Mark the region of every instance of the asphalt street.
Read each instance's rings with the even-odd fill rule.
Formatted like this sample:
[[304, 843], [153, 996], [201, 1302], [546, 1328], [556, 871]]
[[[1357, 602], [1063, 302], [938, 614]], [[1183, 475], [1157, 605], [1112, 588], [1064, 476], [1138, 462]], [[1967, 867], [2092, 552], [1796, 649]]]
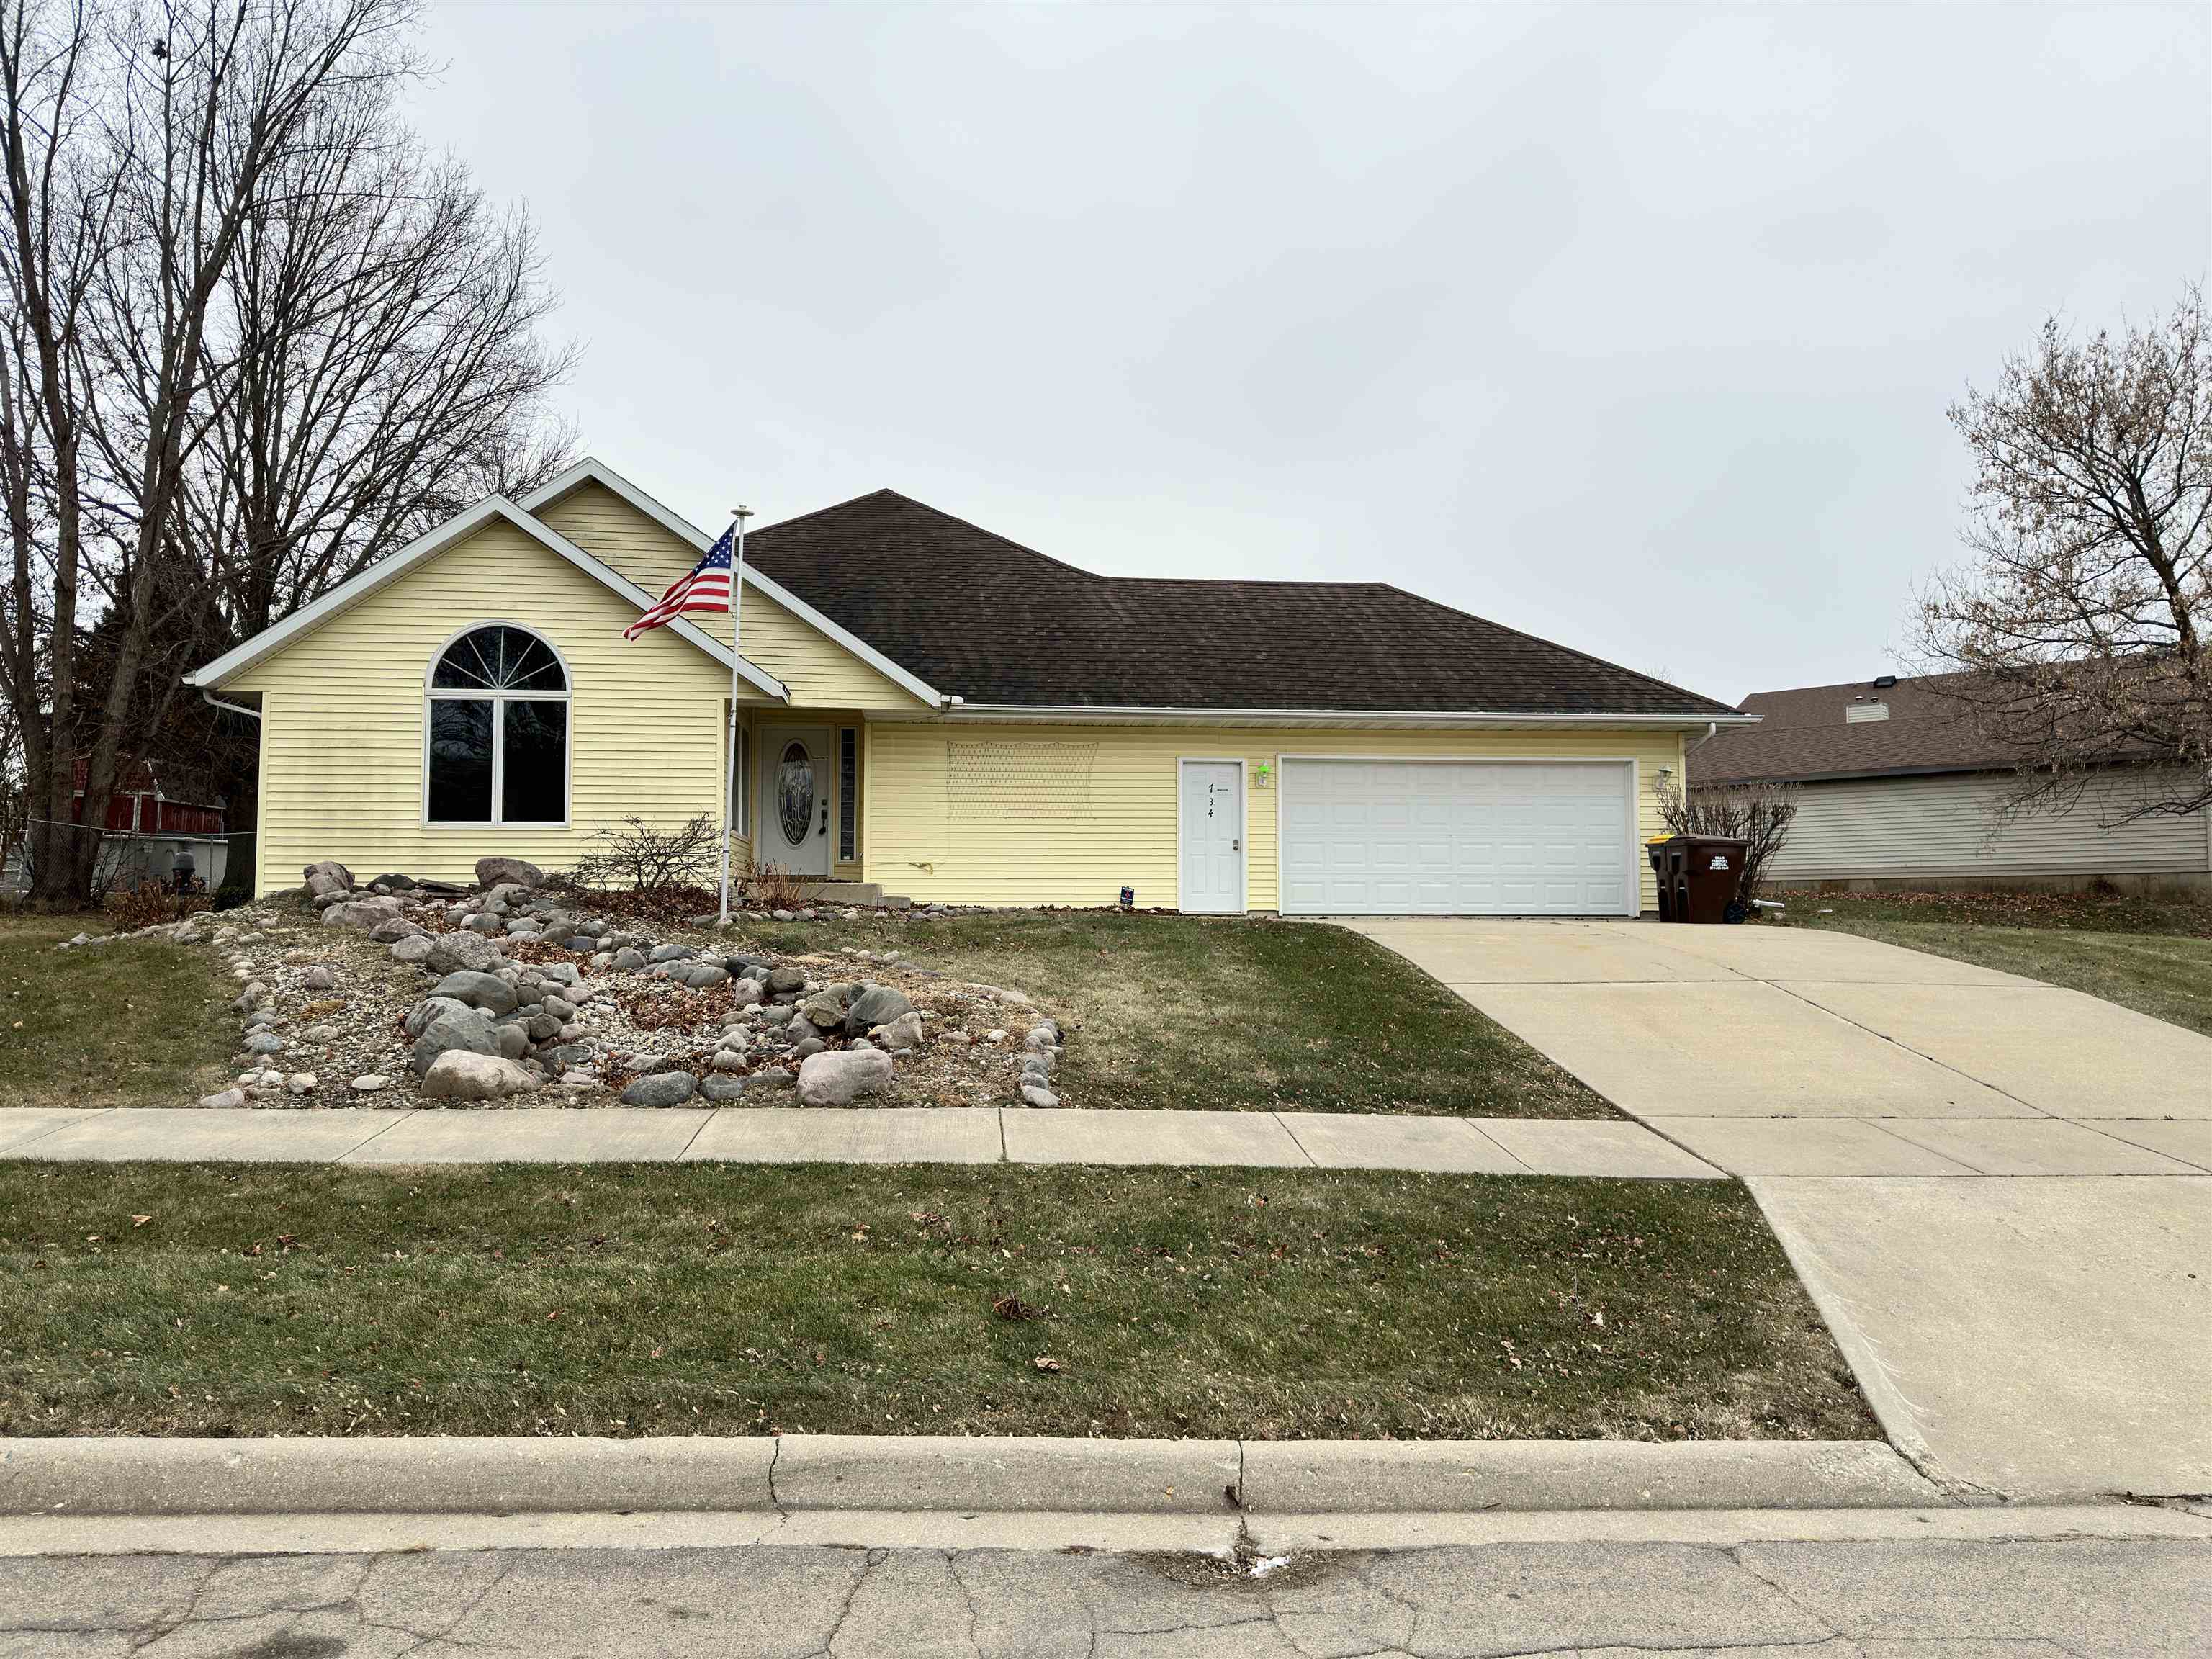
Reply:
[[733, 1548], [417, 1550], [361, 1554], [47, 1556], [0, 1559], [0, 1655], [6, 1658], [452, 1659], [513, 1655], [544, 1659], [636, 1655], [918, 1659], [1012, 1656], [1079, 1659], [1295, 1659], [1481, 1655], [1702, 1655], [1941, 1659], [2056, 1659], [2059, 1656], [2199, 1656], [2212, 1649], [2212, 1542], [2201, 1536], [1838, 1541], [1723, 1545], [1656, 1541], [1566, 1541], [1295, 1555], [1273, 1565], [1181, 1553], [750, 1546]]

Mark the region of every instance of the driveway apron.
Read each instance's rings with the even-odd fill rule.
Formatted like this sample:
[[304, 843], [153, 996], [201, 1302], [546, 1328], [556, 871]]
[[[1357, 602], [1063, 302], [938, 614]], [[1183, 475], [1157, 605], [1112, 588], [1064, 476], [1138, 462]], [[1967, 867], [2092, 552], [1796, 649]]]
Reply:
[[1424, 919], [1347, 922], [1412, 961], [1656, 1131], [1750, 1184], [1894, 1443], [1940, 1480], [2011, 1498], [2205, 1492], [2212, 1485], [2212, 1039], [2068, 990], [1846, 934], [1771, 927], [1676, 927], [1648, 923]]

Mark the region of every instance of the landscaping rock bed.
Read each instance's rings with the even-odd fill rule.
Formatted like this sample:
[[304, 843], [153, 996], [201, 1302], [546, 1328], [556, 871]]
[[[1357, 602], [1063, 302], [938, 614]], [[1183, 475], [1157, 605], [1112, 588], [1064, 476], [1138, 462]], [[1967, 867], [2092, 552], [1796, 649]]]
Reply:
[[[240, 990], [232, 1007], [240, 1039], [235, 1083], [198, 1103], [204, 1106], [675, 1106], [684, 1104], [1051, 1106], [1061, 1103], [1053, 1083], [1065, 1039], [1060, 1026], [1019, 991], [952, 980], [888, 952], [843, 950], [776, 957], [715, 939], [713, 916], [655, 936], [589, 912], [589, 896], [548, 890], [534, 866], [507, 858], [480, 860], [473, 889], [385, 873], [364, 887], [335, 861], [307, 866], [305, 887], [222, 915], [203, 914], [138, 933], [219, 951]], [[106, 940], [81, 936], [61, 948], [94, 948]]]

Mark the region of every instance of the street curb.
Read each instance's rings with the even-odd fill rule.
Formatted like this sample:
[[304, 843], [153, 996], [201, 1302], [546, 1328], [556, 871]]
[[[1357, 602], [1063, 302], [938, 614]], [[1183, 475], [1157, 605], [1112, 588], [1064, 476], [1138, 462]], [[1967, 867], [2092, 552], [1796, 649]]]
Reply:
[[1953, 1502], [1881, 1442], [1260, 1442], [788, 1435], [779, 1438], [662, 1437], [634, 1439], [503, 1437], [176, 1439], [122, 1437], [0, 1439], [0, 1515], [522, 1514], [581, 1511], [968, 1511], [1214, 1515], [1788, 1508], [1798, 1510], [1949, 1506]]
[[1244, 1467], [1245, 1508], [1271, 1514], [1653, 1510], [1881, 1508], [1948, 1503], [1943, 1494], [1882, 1442], [1247, 1442]]
[[616, 1510], [769, 1510], [775, 1507], [769, 1477], [777, 1443], [767, 1437], [544, 1438], [518, 1437], [165, 1438], [113, 1437], [0, 1439], [0, 1514], [66, 1513], [95, 1515], [342, 1513], [510, 1513], [555, 1511], [586, 1506]]

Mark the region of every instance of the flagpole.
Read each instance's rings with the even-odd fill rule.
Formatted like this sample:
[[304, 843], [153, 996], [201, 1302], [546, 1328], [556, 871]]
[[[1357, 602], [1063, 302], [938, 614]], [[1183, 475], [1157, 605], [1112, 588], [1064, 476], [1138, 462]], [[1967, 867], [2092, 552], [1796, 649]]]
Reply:
[[745, 520], [751, 515], [749, 508], [741, 505], [734, 509], [735, 533], [730, 593], [730, 612], [732, 618], [732, 669], [720, 875], [720, 922], [726, 927], [730, 915], [732, 822], [738, 790], [749, 781], [738, 779], [738, 693], [741, 653], [741, 620]]

